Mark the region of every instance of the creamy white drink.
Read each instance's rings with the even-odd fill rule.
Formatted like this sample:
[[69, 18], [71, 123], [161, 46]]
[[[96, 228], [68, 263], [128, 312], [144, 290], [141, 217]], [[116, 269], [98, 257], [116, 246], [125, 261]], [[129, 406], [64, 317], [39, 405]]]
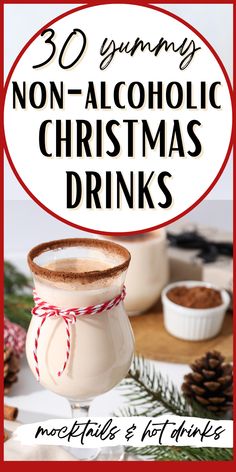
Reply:
[[164, 229], [134, 236], [120, 237], [112, 237], [112, 240], [118, 242], [127, 248], [131, 255], [131, 261], [127, 275], [126, 280], [127, 295], [125, 301], [125, 307], [129, 315], [133, 315], [143, 313], [153, 306], [155, 302], [159, 299], [162, 290], [168, 280], [169, 272], [167, 253], [167, 243]]
[[[128, 318], [125, 312], [123, 302], [110, 310], [97, 314], [78, 317], [76, 323], [71, 326], [71, 346], [68, 364], [62, 375], [58, 377], [57, 373], [63, 364], [65, 356], [66, 345], [65, 324], [62, 318], [47, 318], [41, 330], [37, 353], [40, 372], [40, 382], [44, 387], [70, 399], [81, 401], [90, 399], [109, 390], [119, 383], [127, 373], [131, 363], [134, 347], [134, 340]], [[36, 251], [36, 258], [31, 257], [30, 265], [33, 273], [36, 292], [41, 299], [60, 308], [84, 307], [101, 303], [112, 299], [120, 293], [122, 289], [126, 272], [129, 262], [129, 254], [125, 249], [108, 242], [96, 241], [86, 248], [86, 240], [74, 240], [83, 241], [82, 246], [84, 252], [81, 256], [79, 244], [73, 251], [73, 257], [67, 257], [68, 248], [64, 247], [54, 250], [51, 246], [49, 251]], [[31, 369], [35, 374], [34, 346], [35, 334], [41, 322], [40, 318], [33, 315], [27, 335], [26, 352]], [[32, 260], [36, 262], [36, 269], [32, 263]]]

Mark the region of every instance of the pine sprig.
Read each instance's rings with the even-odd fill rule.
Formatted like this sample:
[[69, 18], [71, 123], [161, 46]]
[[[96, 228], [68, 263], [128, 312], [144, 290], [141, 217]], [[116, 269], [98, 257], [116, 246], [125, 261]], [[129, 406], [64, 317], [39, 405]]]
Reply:
[[[150, 416], [154, 417], [165, 414], [172, 414], [180, 416], [184, 416], [215, 418], [195, 403], [189, 403], [172, 382], [162, 376], [156, 369], [153, 363], [138, 356], [136, 356], [126, 379], [122, 382], [121, 387], [122, 391], [127, 399], [127, 405], [120, 410], [118, 414], [122, 416]], [[172, 447], [168, 446], [146, 446], [148, 447], [138, 448], [130, 447], [126, 448], [126, 452], [129, 452], [146, 460], [163, 461], [227, 461], [232, 460], [232, 449], [214, 448]]]
[[5, 261], [4, 264], [4, 313], [10, 321], [14, 322], [20, 325], [26, 329], [28, 328], [31, 318], [31, 311], [33, 304], [31, 280], [17, 269], [11, 262]]
[[8, 261], [4, 261], [4, 293], [8, 295], [13, 295], [20, 294], [24, 293], [26, 288], [30, 289], [30, 282], [29, 278], [19, 271], [13, 264]]
[[172, 446], [146, 446], [148, 447], [138, 448], [130, 447], [126, 448], [126, 452], [134, 455], [143, 460], [158, 461], [232, 461], [233, 457], [232, 449], [226, 448], [197, 448], [185, 446], [181, 447]]
[[33, 304], [33, 299], [31, 295], [5, 295], [4, 300], [4, 310], [5, 314], [9, 320], [20, 325], [21, 326], [26, 329], [28, 328], [31, 318], [31, 311]]
[[190, 405], [180, 393], [173, 383], [166, 379], [159, 373], [156, 370], [153, 363], [142, 358], [143, 357], [136, 356], [128, 375], [121, 385], [123, 392], [129, 401], [130, 405], [130, 409], [134, 408], [136, 409], [145, 405], [146, 409], [142, 409], [141, 414], [144, 416], [158, 416], [162, 414], [170, 414], [170, 413], [181, 416], [188, 416], [192, 415], [192, 410]]

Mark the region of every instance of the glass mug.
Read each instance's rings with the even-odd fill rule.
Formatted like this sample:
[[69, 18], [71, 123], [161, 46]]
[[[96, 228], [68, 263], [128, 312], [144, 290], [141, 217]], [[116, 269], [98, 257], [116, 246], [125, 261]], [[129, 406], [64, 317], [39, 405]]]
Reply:
[[166, 231], [162, 229], [132, 236], [120, 237], [114, 236], [108, 239], [116, 242], [121, 243], [127, 248], [131, 255], [131, 260], [126, 280], [127, 295], [125, 301], [125, 307], [129, 316], [142, 314], [152, 307], [158, 300], [164, 287], [168, 281], [169, 275], [169, 267], [167, 253]]
[[[122, 300], [110, 310], [105, 309], [99, 313], [77, 317], [75, 323], [69, 323], [70, 337], [70, 349], [67, 365], [59, 377], [58, 372], [64, 363], [67, 343], [65, 323], [62, 317], [51, 316], [46, 319], [40, 330], [37, 351], [37, 364], [35, 358], [35, 340], [37, 331], [43, 319], [39, 316], [32, 316], [27, 335], [26, 346], [26, 353], [29, 366], [37, 378], [37, 367], [40, 375], [39, 381], [45, 388], [65, 397], [70, 401], [73, 417], [86, 416], [92, 399], [108, 391], [118, 384], [126, 375], [131, 365], [134, 349], [134, 337]], [[130, 255], [127, 249], [110, 241], [83, 238], [59, 240], [41, 244], [33, 248], [28, 254], [28, 263], [32, 273], [37, 297], [47, 303], [63, 310], [78, 307], [88, 307], [104, 303], [117, 297], [122, 293], [126, 273], [130, 260]], [[99, 455], [99, 450], [68, 448], [79, 460], [92, 460]], [[117, 460], [123, 454], [120, 447], [116, 452], [113, 446], [110, 450], [110, 460]]]

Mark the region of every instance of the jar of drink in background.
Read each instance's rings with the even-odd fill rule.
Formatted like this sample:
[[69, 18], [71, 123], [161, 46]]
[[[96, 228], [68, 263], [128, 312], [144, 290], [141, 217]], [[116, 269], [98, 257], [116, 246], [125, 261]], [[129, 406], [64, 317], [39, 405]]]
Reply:
[[133, 236], [128, 236], [124, 237], [114, 236], [111, 239], [127, 248], [131, 255], [131, 260], [126, 279], [126, 283], [127, 295], [125, 301], [125, 307], [129, 316], [141, 314], [149, 309], [157, 302], [160, 297], [161, 291], [168, 281], [169, 275], [169, 268], [167, 254], [167, 243], [165, 229], [158, 230]]

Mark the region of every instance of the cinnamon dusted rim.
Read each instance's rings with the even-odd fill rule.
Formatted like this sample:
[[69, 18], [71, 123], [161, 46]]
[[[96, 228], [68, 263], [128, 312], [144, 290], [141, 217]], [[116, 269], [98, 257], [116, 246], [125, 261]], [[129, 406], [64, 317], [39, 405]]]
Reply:
[[[128, 250], [119, 244], [110, 241], [85, 238], [70, 238], [68, 239], [56, 240], [43, 243], [36, 246], [30, 250], [27, 258], [28, 264], [33, 274], [34, 274], [48, 280], [58, 282], [74, 282], [78, 280], [83, 283], [90, 283], [100, 279], [110, 278], [117, 275], [127, 269], [129, 265], [131, 256]], [[106, 269], [78, 273], [78, 272], [55, 271], [41, 266], [34, 262], [34, 259], [42, 254], [54, 250], [68, 248], [71, 247], [84, 247], [88, 248], [101, 249], [104, 253], [117, 256], [124, 262], [118, 263], [113, 267]]]

